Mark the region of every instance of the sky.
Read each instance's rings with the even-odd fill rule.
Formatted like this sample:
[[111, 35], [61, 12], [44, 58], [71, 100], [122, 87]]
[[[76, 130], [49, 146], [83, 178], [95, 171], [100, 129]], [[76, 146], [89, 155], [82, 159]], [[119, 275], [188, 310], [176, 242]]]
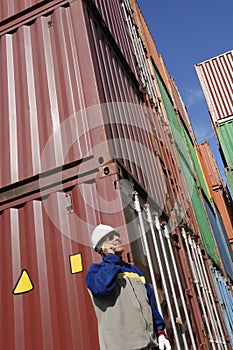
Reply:
[[198, 144], [208, 140], [222, 176], [226, 180], [224, 173], [222, 161], [218, 149], [214, 133], [210, 121], [208, 109], [194, 66], [194, 65], [229, 51], [233, 49], [233, 0], [227, 0], [138, 0], [141, 11], [146, 21], [156, 45], [158, 53], [162, 55], [170, 75], [174, 78], [177, 87], [186, 106], [195, 134]]

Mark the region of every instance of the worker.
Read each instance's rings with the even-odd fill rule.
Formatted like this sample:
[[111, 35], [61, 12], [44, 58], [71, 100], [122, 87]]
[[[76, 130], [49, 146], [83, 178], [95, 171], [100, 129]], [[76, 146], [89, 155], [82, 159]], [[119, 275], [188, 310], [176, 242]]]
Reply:
[[93, 249], [102, 256], [102, 262], [92, 264], [89, 269], [86, 276], [86, 284], [91, 296], [95, 310], [98, 322], [99, 341], [101, 350], [142, 350], [150, 349], [171, 350], [170, 343], [165, 334], [165, 324], [163, 319], [155, 305], [153, 292], [148, 282], [141, 272], [135, 265], [127, 263], [122, 260], [122, 254], [124, 250], [119, 231], [108, 225], [99, 224], [93, 231], [91, 238]]

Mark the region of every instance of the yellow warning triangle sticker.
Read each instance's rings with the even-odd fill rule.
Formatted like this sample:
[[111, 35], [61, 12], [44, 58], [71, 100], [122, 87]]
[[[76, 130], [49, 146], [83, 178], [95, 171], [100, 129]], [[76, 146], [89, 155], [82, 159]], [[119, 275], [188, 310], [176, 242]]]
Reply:
[[31, 291], [34, 287], [32, 282], [26, 269], [24, 269], [21, 274], [19, 278], [13, 291], [13, 294], [20, 294], [25, 293]]

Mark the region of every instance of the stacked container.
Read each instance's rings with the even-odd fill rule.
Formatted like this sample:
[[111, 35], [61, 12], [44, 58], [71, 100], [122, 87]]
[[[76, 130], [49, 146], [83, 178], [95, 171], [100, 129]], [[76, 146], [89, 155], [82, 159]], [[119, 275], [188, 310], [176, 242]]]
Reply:
[[195, 65], [196, 70], [208, 107], [213, 127], [215, 131], [220, 150], [225, 166], [225, 172], [232, 194], [233, 192], [233, 162], [232, 157], [233, 123], [233, 101], [232, 97], [233, 91], [232, 83], [233, 75], [232, 71], [233, 57], [233, 51], [230, 51]]
[[206, 181], [210, 190], [210, 195], [219, 211], [223, 220], [227, 233], [229, 241], [233, 251], [233, 203], [228, 188], [226, 184], [222, 179], [218, 168], [209, 145], [208, 142], [204, 142], [199, 145], [200, 156], [200, 160], [205, 178]]
[[[120, 228], [125, 248], [124, 259], [139, 265], [154, 288], [156, 304], [166, 321], [166, 328], [173, 349], [230, 349], [229, 338], [211, 280], [209, 265], [199, 233], [199, 226], [182, 170], [180, 156], [183, 143], [177, 148], [167, 116], [154, 82], [155, 76], [151, 71], [151, 61], [145, 51], [144, 43], [136, 25], [132, 5], [128, 0], [100, 1], [83, 0], [57, 1], [26, 3], [9, 1], [2, 5], [2, 16], [0, 52], [1, 75], [0, 80], [2, 87], [0, 109], [2, 146], [0, 152], [0, 199], [1, 267], [0, 274], [2, 299], [0, 348], [27, 350], [99, 349], [97, 323], [90, 297], [85, 285], [85, 275], [91, 263], [100, 261], [100, 257], [93, 251], [90, 242], [91, 231], [99, 222]], [[216, 252], [216, 266], [222, 265]]]

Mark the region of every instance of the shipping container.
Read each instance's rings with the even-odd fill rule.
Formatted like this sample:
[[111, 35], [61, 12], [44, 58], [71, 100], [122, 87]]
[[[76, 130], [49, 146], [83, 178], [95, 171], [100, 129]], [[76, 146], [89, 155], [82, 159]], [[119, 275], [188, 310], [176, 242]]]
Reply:
[[[173, 105], [159, 73], [155, 70], [156, 76], [166, 110], [167, 116], [170, 122], [177, 146], [182, 170], [187, 186], [192, 206], [198, 226], [197, 230], [199, 231], [207, 253], [215, 263], [215, 264], [221, 268], [221, 260], [219, 256], [215, 240], [213, 236], [213, 233], [209, 223], [208, 218], [203, 202], [202, 197], [198, 189], [198, 185], [196, 181], [196, 171], [194, 167], [194, 159], [192, 158], [195, 155], [194, 146], [184, 124], [180, 123], [174, 110]], [[206, 186], [202, 180], [206, 194], [207, 192]], [[196, 159], [195, 163], [196, 167], [198, 163]], [[201, 171], [197, 172], [201, 175]]]
[[126, 19], [127, 13], [131, 11], [131, 7], [125, 7], [123, 1], [113, 0], [110, 2], [106, 0], [96, 0], [92, 1], [87, 1], [90, 7], [96, 6], [101, 16], [101, 21], [105, 21], [106, 25], [112, 36], [115, 42], [115, 46], [116, 50], [119, 45], [119, 54], [124, 56], [131, 68], [135, 76], [139, 81], [140, 77], [140, 70], [137, 64], [137, 60], [135, 58], [135, 53], [133, 49], [130, 37], [128, 33], [128, 23]]
[[219, 213], [215, 206], [214, 202], [210, 204], [206, 199], [205, 202], [204, 200], [206, 210], [208, 214], [208, 218], [209, 218], [212, 230], [213, 231], [218, 248], [219, 253], [224, 267], [223, 271], [225, 270], [228, 277], [232, 280], [233, 280], [233, 252], [230, 246], [230, 243], [227, 237], [226, 231]]
[[220, 306], [222, 310], [222, 312], [227, 329], [228, 333], [228, 337], [229, 337], [232, 348], [233, 348], [233, 297], [231, 287], [230, 287], [228, 282], [222, 274], [216, 268], [212, 268], [212, 276]]
[[[161, 179], [161, 167], [154, 155], [154, 150], [145, 116], [153, 114], [151, 123], [156, 124], [157, 114], [134, 105], [141, 103], [142, 99], [138, 83], [123, 56], [119, 55], [112, 37], [109, 38], [109, 31], [103, 23], [99, 23], [99, 15], [81, 2], [74, 2], [68, 7], [57, 8], [47, 16], [40, 17], [10, 34], [3, 35], [1, 48], [2, 84], [6, 81], [8, 88], [2, 92], [4, 94], [1, 106], [1, 114], [6, 116], [5, 127], [2, 131], [2, 139], [6, 147], [1, 150], [2, 169], [1, 186], [5, 186], [15, 182], [21, 181], [53, 168], [84, 158], [95, 150], [96, 144], [100, 148], [99, 139], [103, 140], [102, 146], [102, 162], [108, 162], [111, 157], [122, 159], [123, 163], [151, 195], [157, 195], [159, 206], [165, 205], [164, 211], [168, 211], [163, 188], [164, 183]], [[50, 144], [51, 150], [48, 161], [41, 165], [41, 158], [46, 158], [45, 151], [49, 137], [53, 139]], [[116, 103], [108, 107], [98, 107], [99, 102], [119, 102], [127, 102], [127, 104]], [[165, 139], [168, 145], [170, 144], [169, 130], [164, 127]], [[173, 147], [169, 146], [168, 153], [171, 159], [175, 157]], [[98, 105], [88, 112], [82, 110], [92, 105]], [[163, 136], [157, 137], [157, 141], [164, 143]], [[74, 140], [72, 146], [68, 143], [66, 139]], [[145, 168], [148, 176], [141, 171]], [[180, 176], [176, 177], [179, 186]], [[85, 34], [80, 36], [80, 31]], [[107, 137], [103, 136], [106, 131]]]
[[225, 166], [232, 167], [233, 167], [233, 159], [232, 155], [233, 143], [233, 117], [231, 121], [230, 121], [217, 126], [216, 127], [215, 129], [217, 137], [219, 143], [219, 147], [222, 155]]
[[[183, 171], [188, 185], [190, 196], [202, 239], [204, 243], [207, 253], [220, 268], [223, 268], [231, 279], [233, 278], [231, 267], [232, 251], [229, 245], [228, 238], [226, 234], [226, 229], [219, 224], [219, 220], [221, 220], [218, 215], [212, 215], [211, 210], [206, 210], [213, 205], [212, 200], [212, 194], [208, 187], [208, 181], [204, 178], [203, 170], [201, 166], [200, 157], [198, 157], [199, 151], [197, 145], [192, 137], [192, 133], [187, 129], [187, 125], [181, 117], [173, 110], [172, 101], [168, 98], [167, 93], [160, 76], [157, 71], [157, 77], [168, 117], [173, 128], [174, 135], [179, 135], [185, 139], [184, 145], [188, 146], [178, 148]], [[229, 228], [229, 238], [231, 239], [232, 235], [231, 214], [227, 221]], [[228, 206], [230, 211], [232, 207]], [[179, 139], [177, 136], [177, 144]], [[187, 160], [189, 160], [189, 164], [188, 166]], [[198, 177], [198, 181], [194, 180]], [[204, 207], [204, 201], [206, 204]]]
[[[1, 56], [2, 84], [7, 83], [7, 88], [2, 92], [1, 115], [7, 116], [4, 120], [5, 127], [1, 129], [2, 133], [1, 138], [5, 146], [1, 151], [1, 169], [5, 169], [1, 176], [1, 186], [5, 186], [14, 182], [20, 181], [46, 170], [63, 165], [64, 160], [68, 163], [84, 157], [102, 140], [106, 139], [103, 133], [105, 129], [104, 124], [110, 123], [113, 116], [108, 117], [108, 111], [101, 113], [101, 108], [97, 106], [95, 110], [95, 119], [84, 111], [86, 107], [108, 101], [118, 101], [136, 103], [140, 102], [137, 82], [135, 78], [131, 81], [132, 72], [122, 56], [118, 56], [105, 35], [107, 30], [103, 23], [96, 22], [94, 15], [87, 10], [81, 1], [72, 3], [70, 7], [61, 7], [55, 10], [47, 16], [38, 17], [35, 21], [21, 27], [17, 31], [1, 36]], [[54, 150], [51, 149], [50, 162], [42, 170], [41, 160], [47, 141], [56, 134]], [[117, 105], [113, 108], [117, 109], [119, 114], [127, 114], [130, 118], [125, 123], [132, 124], [133, 105], [123, 106]], [[78, 144], [67, 153], [66, 137], [71, 131]], [[116, 154], [126, 161], [132, 158], [130, 154]], [[142, 134], [135, 130], [134, 135], [136, 141], [140, 140]], [[138, 178], [147, 186], [138, 166]], [[108, 161], [107, 147], [105, 143], [103, 152], [106, 156], [103, 162]], [[139, 127], [145, 127], [144, 118], [137, 118], [140, 122]], [[144, 137], [145, 146], [151, 148], [148, 140], [148, 136]], [[119, 123], [120, 135], [123, 136], [123, 128]], [[109, 138], [116, 135], [109, 129]], [[136, 171], [131, 163], [132, 174]], [[128, 89], [122, 89], [126, 84]], [[90, 151], [89, 144], [93, 145]], [[74, 123], [78, 128], [73, 128]], [[127, 124], [124, 129], [127, 132]], [[64, 123], [64, 128], [60, 126]]]
[[[135, 0], [129, 0], [129, 2], [133, 11], [133, 13], [138, 29], [141, 39], [142, 37], [144, 47], [146, 51], [145, 52], [147, 55], [152, 57], [154, 62], [160, 73], [163, 77], [165, 81], [165, 74], [164, 76], [163, 66], [161, 65], [160, 56], [157, 50], [157, 48], [150, 31], [144, 18], [139, 5]], [[151, 71], [152, 75], [154, 74]]]
[[198, 150], [199, 158], [205, 180], [207, 184], [210, 195], [214, 202], [219, 212], [224, 223], [228, 238], [232, 248], [233, 240], [233, 204], [230, 193], [226, 184], [221, 177], [220, 172], [217, 166], [216, 162], [214, 158], [208, 142], [203, 143], [198, 145]]
[[224, 169], [227, 179], [227, 180], [229, 184], [231, 191], [231, 195], [233, 192], [233, 168], [229, 167], [227, 167]]
[[220, 151], [225, 168], [224, 170], [226, 175], [231, 192], [231, 198], [233, 198], [233, 188], [232, 173], [233, 161], [232, 157], [233, 137], [233, 122], [232, 118], [229, 122], [223, 123], [220, 125], [216, 125], [215, 130], [216, 135]]
[[[130, 0], [131, 5], [134, 12], [134, 17], [135, 17], [139, 32], [143, 40], [143, 44], [145, 48], [145, 52], [150, 62], [151, 74], [153, 78], [154, 84], [155, 89], [159, 100], [161, 103], [161, 94], [157, 83], [156, 82], [154, 69], [156, 68], [164, 84], [169, 95], [172, 100], [173, 106], [176, 112], [183, 121], [191, 134], [193, 134], [193, 132], [189, 118], [185, 107], [179, 92], [175, 84], [175, 80], [169, 73], [165, 63], [162, 55], [158, 51], [155, 43], [141, 11], [139, 6], [136, 1]], [[166, 119], [167, 117], [163, 104], [159, 103], [158, 110], [160, 107], [164, 118]]]
[[[99, 256], [91, 249], [89, 235], [95, 225], [104, 222], [120, 228], [123, 239], [127, 239], [124, 232], [126, 227], [120, 199], [115, 190], [114, 184], [118, 177], [116, 173], [106, 178], [104, 187], [99, 179], [95, 180], [95, 173], [92, 177], [83, 175], [82, 184], [76, 185], [75, 180], [67, 182], [64, 186], [60, 185], [58, 190], [54, 192], [53, 188], [46, 192], [46, 196], [42, 198], [44, 192], [38, 187], [33, 200], [23, 197], [16, 206], [10, 206], [1, 212], [0, 221], [1, 243], [1, 270], [1, 289], [2, 299], [1, 318], [2, 330], [0, 340], [1, 349], [67, 349], [98, 349], [97, 325], [90, 298], [85, 285], [85, 275], [90, 264], [94, 261], [99, 261]], [[130, 249], [125, 240], [126, 252], [130, 254]], [[109, 209], [114, 204], [115, 211], [111, 213]], [[103, 201], [107, 201], [108, 209]]]
[[[100, 222], [112, 225], [120, 230], [122, 239], [125, 246], [124, 260], [135, 263], [145, 274], [154, 288], [158, 307], [166, 320], [166, 329], [173, 348], [180, 349], [193, 347], [199, 349], [204, 347], [209, 350], [211, 341], [223, 343], [228, 347], [225, 342], [223, 326], [217, 310], [217, 302], [208, 299], [205, 293], [205, 283], [209, 283], [208, 272], [203, 259], [200, 245], [189, 234], [179, 230], [170, 234], [167, 226], [158, 215], [156, 203], [152, 200], [148, 204], [148, 198], [141, 187], [120, 175], [119, 166], [115, 161], [108, 164], [108, 173], [105, 165], [91, 174], [82, 173], [80, 177], [76, 177], [59, 185], [50, 183], [50, 178], [42, 178], [48, 186], [42, 190], [39, 186], [26, 196], [6, 204], [0, 215], [1, 253], [2, 268], [0, 272], [3, 283], [1, 287], [4, 303], [1, 312], [1, 322], [8, 331], [1, 334], [0, 345], [3, 349], [61, 349], [99, 349], [96, 319], [90, 297], [85, 285], [85, 275], [91, 263], [101, 261], [99, 256], [90, 246], [90, 232]], [[196, 277], [193, 271], [202, 271], [203, 276]], [[61, 177], [65, 178], [67, 169], [63, 169]], [[203, 306], [206, 310], [203, 318]], [[200, 296], [204, 300], [200, 304]], [[215, 319], [210, 316], [215, 313]]]
[[32, 19], [40, 13], [40, 14], [49, 9], [52, 9], [56, 7], [59, 7], [64, 4], [68, 4], [68, 1], [60, 0], [45, 1], [41, 0], [30, 0], [26, 2], [21, 0], [16, 3], [12, 0], [7, 1], [9, 2], [1, 2], [0, 7], [0, 13], [1, 31], [9, 31], [9, 28], [16, 26], [23, 22], [28, 20], [30, 18]]
[[[1, 84], [7, 87], [1, 91], [1, 116], [4, 116], [4, 128], [1, 128], [1, 139], [4, 145], [1, 149], [1, 186], [5, 186], [15, 182], [24, 180], [41, 172], [64, 164], [64, 159], [67, 163], [81, 158], [88, 153], [88, 143], [95, 143], [94, 129], [91, 136], [87, 131], [87, 121], [84, 113], [79, 113], [79, 123], [75, 129], [72, 124], [76, 121], [67, 122], [68, 129], [61, 131], [60, 125], [66, 120], [72, 119], [79, 111], [90, 105], [99, 104], [99, 98], [90, 49], [90, 45], [85, 18], [83, 4], [80, 0], [73, 3], [71, 7], [61, 7], [38, 18], [25, 25], [21, 26], [14, 32], [1, 36], [0, 56], [1, 66]], [[47, 166], [42, 167], [41, 160], [43, 152], [50, 137], [56, 133], [56, 144], [50, 154]], [[67, 154], [65, 132], [68, 136], [71, 131], [81, 135], [78, 146]], [[97, 113], [96, 120], [100, 116], [98, 134], [104, 138], [101, 114]], [[82, 37], [78, 34], [82, 32]], [[82, 46], [82, 50], [77, 49]]]
[[[208, 260], [210, 264], [217, 264], [221, 269], [225, 266], [228, 276], [232, 277], [232, 273], [231, 269], [232, 263], [232, 257], [225, 234], [220, 217], [213, 219], [204, 206], [203, 196], [200, 192], [200, 187], [209, 200], [206, 201], [208, 207], [210, 205], [211, 201], [206, 183], [205, 183], [197, 156], [197, 147], [195, 141], [188, 125], [177, 110], [177, 113], [173, 110], [171, 101], [168, 97], [161, 78], [160, 74], [157, 73], [157, 77], [162, 97], [166, 107], [167, 115], [170, 120], [175, 136], [178, 132], [185, 137], [188, 148], [180, 148], [178, 145], [178, 151], [180, 156], [182, 168], [190, 193], [192, 204], [199, 227], [200, 234], [205, 247], [205, 250], [212, 260]], [[195, 242], [190, 239], [185, 239], [188, 255], [189, 253], [194, 279], [194, 283], [200, 283], [203, 289], [203, 281], [201, 276], [197, 276], [200, 269], [200, 265], [196, 259], [195, 261]], [[211, 338], [215, 336], [216, 325], [213, 325], [212, 329], [208, 327], [208, 320], [214, 318], [213, 314], [208, 317], [205, 313], [205, 307], [209, 308], [209, 300], [206, 299], [205, 292], [196, 285], [200, 300], [206, 300], [206, 305], [202, 305], [203, 315], [206, 320], [207, 330], [208, 333]], [[195, 166], [200, 183], [198, 191], [196, 186], [194, 166]], [[215, 295], [210, 292], [212, 303], [215, 299]], [[191, 156], [193, 161], [193, 166], [191, 166], [191, 161], [187, 162], [187, 160]], [[224, 251], [222, 253], [224, 257], [223, 262], [220, 254], [219, 249]], [[213, 235], [215, 231], [218, 236], [218, 242]], [[229, 339], [226, 331], [223, 339]], [[210, 220], [214, 224], [210, 228]], [[180, 116], [182, 122], [178, 121]], [[191, 252], [193, 252], [193, 257], [191, 257]], [[209, 269], [207, 266], [207, 270], [209, 273]]]
[[195, 65], [195, 68], [203, 91], [211, 117], [214, 123], [220, 124], [232, 118], [233, 114], [233, 101], [232, 97], [233, 89], [232, 84], [233, 74], [232, 70], [233, 58], [233, 51], [230, 51]]
[[[99, 262], [100, 258], [90, 246], [90, 234], [94, 226], [102, 222], [120, 229], [125, 247], [124, 259], [135, 264], [142, 269], [153, 287], [158, 308], [166, 319], [166, 328], [173, 349], [211, 349], [220, 344], [225, 350], [230, 348], [217, 300], [207, 296], [212, 290], [205, 251], [197, 233], [199, 226], [215, 264], [219, 266], [218, 254], [213, 249], [211, 232], [207, 219], [200, 225], [203, 213], [196, 215], [202, 203], [195, 183], [192, 162], [185, 152], [182, 137], [173, 138], [171, 129], [159, 106], [149, 62], [128, 0], [117, 1], [79, 0], [30, 3], [27, 8], [23, 3], [3, 5], [3, 24], [1, 28], [0, 49], [1, 84], [7, 88], [1, 90], [0, 118], [3, 126], [0, 132], [3, 145], [0, 152], [0, 191], [1, 273], [3, 304], [1, 315], [2, 330], [0, 344], [2, 349], [80, 349], [99, 349], [96, 317], [85, 284], [85, 273], [92, 262]], [[197, 196], [197, 204], [189, 200], [190, 188], [186, 187], [182, 168]], [[163, 90], [166, 107], [175, 115], [171, 97]]]
[[200, 158], [202, 165], [206, 168], [202, 170], [204, 171], [205, 170], [204, 174], [205, 174], [206, 181], [208, 181], [209, 187], [213, 188], [213, 189], [221, 187], [222, 185], [223, 180], [222, 180], [220, 172], [213, 154], [209, 145], [208, 141], [206, 141], [198, 145], [198, 150], [200, 151], [199, 155], [202, 157]]

